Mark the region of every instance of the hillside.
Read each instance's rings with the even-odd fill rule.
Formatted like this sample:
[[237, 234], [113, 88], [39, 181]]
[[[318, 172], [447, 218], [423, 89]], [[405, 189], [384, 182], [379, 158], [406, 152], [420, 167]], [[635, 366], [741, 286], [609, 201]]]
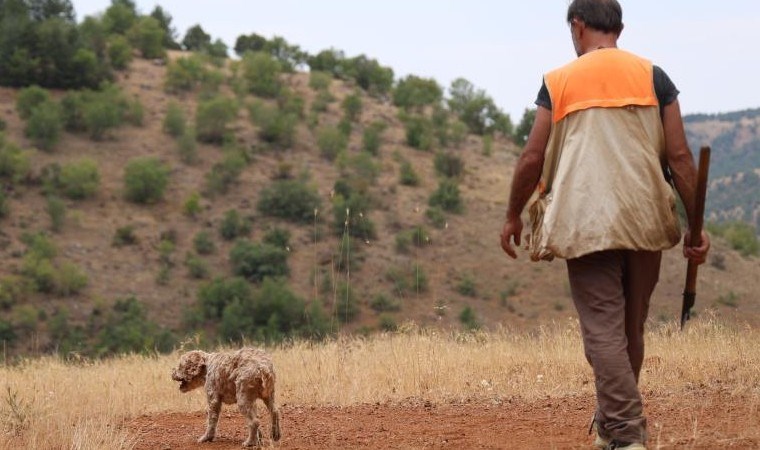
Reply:
[[[302, 118], [296, 123], [293, 144], [284, 148], [267, 144], [243, 105], [232, 121], [233, 140], [224, 146], [198, 142], [197, 161], [189, 165], [178, 150], [176, 141], [161, 129], [171, 102], [178, 104], [191, 123], [203, 93], [198, 89], [171, 95], [164, 90], [168, 66], [137, 57], [116, 80], [122, 91], [143, 106], [142, 126], [124, 125], [114, 129], [106, 139], [95, 142], [82, 133], [63, 133], [52, 151], [30, 151], [31, 171], [26, 182], [6, 188], [10, 213], [2, 222], [2, 280], [24, 280], [29, 249], [21, 236], [43, 230], [59, 249], [54, 264], [72, 263], [84, 273], [89, 283], [77, 293], [44, 293], [29, 287], [9, 293], [8, 281], [0, 317], [13, 331], [19, 351], [49, 351], [59, 343], [51, 335], [69, 338], [75, 330], [81, 343], [120, 323], [108, 321], [123, 312], [116, 301], [134, 297], [147, 313], [137, 318], [171, 331], [175, 338], [199, 334], [202, 339], [217, 340], [220, 320], [198, 319], [199, 291], [213, 279], [229, 279], [234, 275], [230, 254], [237, 242], [219, 236], [226, 212], [234, 209], [251, 222], [251, 232], [241, 238], [260, 243], [273, 229], [290, 232], [286, 252], [289, 271], [286, 284], [305, 304], [320, 304], [332, 331], [365, 332], [393, 329], [410, 320], [422, 326], [534, 329], [538, 325], [574, 317], [562, 261], [532, 264], [523, 254], [517, 262], [506, 259], [498, 243], [512, 169], [519, 150], [505, 137], [498, 134], [490, 145], [471, 133], [454, 146], [427, 151], [409, 147], [400, 112], [388, 99], [361, 93], [361, 111], [351, 130], [346, 155], [332, 161], [320, 151], [319, 129], [342, 122], [344, 100], [359, 91], [351, 81], [331, 79], [328, 89], [333, 99], [317, 117], [317, 126]], [[743, 258], [719, 240], [714, 245], [713, 261], [701, 270], [697, 310], [759, 325], [760, 260]], [[43, 180], [51, 165], [67, 166], [85, 158], [96, 162], [100, 175], [98, 192], [85, 200], [65, 199], [66, 218], [59, 232], [52, 232]], [[318, 192], [321, 208], [310, 223], [295, 223], [270, 216], [257, 207], [263, 192], [280, 179], [303, 179]], [[163, 197], [151, 205], [125, 199], [125, 167], [136, 157], [154, 156], [169, 168], [169, 184]], [[435, 164], [438, 149], [461, 158], [465, 170], [457, 179], [464, 212], [446, 212], [440, 229], [426, 216], [429, 200], [440, 184]], [[371, 220], [375, 231], [348, 241], [332, 231], [336, 228], [332, 206], [340, 180], [365, 186], [373, 207], [351, 212], [350, 228]], [[652, 321], [674, 320], [679, 309], [685, 264], [677, 249], [667, 252], [651, 311]], [[200, 209], [188, 216], [187, 200], [206, 189], [206, 178], [214, 165], [225, 160], [231, 146], [249, 161], [226, 193], [200, 196]], [[14, 108], [20, 91], [1, 87], [0, 96], [6, 139], [28, 150], [35, 146], [24, 134], [25, 123]], [[281, 74], [285, 86], [311, 110], [318, 97], [306, 72]], [[371, 174], [362, 171], [361, 153], [363, 132], [377, 122], [385, 124]], [[273, 102], [233, 91], [234, 72], [227, 69], [219, 93], [244, 105], [257, 101], [270, 106]], [[193, 240], [202, 231], [208, 232], [217, 251], [198, 256]], [[418, 186], [401, 185], [398, 174], [407, 161], [419, 177]], [[133, 227], [134, 245], [114, 245], [115, 236], [126, 227]], [[189, 254], [209, 271], [193, 279], [185, 263]], [[428, 237], [417, 247], [408, 232], [421, 226]], [[425, 277], [415, 290], [415, 275]], [[55, 91], [53, 97], [61, 99], [67, 92]], [[267, 326], [282, 319], [268, 317]], [[188, 55], [174, 52], [172, 60]], [[232, 311], [223, 320], [237, 318]]]
[[721, 114], [702, 114], [688, 115], [684, 119], [688, 142], [695, 154], [702, 145], [710, 145], [714, 155], [711, 163], [710, 182], [706, 206], [707, 218], [716, 222], [733, 221], [741, 221], [753, 224], [758, 234], [760, 234], [760, 108]]

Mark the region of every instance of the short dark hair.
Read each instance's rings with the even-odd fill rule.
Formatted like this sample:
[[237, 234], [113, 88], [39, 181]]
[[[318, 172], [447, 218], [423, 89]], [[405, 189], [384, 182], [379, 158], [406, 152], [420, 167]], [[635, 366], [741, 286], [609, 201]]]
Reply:
[[567, 17], [567, 22], [570, 23], [575, 19], [581, 21], [587, 26], [593, 29], [606, 33], [613, 33], [618, 34], [623, 30], [622, 15], [622, 9], [617, 0], [573, 0], [568, 8]]

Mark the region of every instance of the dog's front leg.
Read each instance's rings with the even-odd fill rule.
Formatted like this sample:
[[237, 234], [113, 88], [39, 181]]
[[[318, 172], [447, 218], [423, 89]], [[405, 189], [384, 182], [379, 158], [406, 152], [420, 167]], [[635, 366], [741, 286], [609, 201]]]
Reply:
[[207, 426], [205, 434], [197, 440], [199, 443], [212, 441], [214, 439], [219, 416], [222, 404], [221, 399], [213, 395], [208, 395], [208, 403]]

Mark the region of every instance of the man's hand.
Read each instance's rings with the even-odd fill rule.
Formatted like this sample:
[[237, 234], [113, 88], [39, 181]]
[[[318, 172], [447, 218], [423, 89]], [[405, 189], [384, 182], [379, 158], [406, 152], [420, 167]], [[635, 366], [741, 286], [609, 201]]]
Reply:
[[691, 237], [690, 232], [687, 231], [684, 236], [683, 251], [683, 256], [698, 265], [703, 264], [706, 260], [708, 252], [710, 248], [710, 240], [708, 235], [703, 230], [701, 233], [701, 243], [697, 246], [691, 246]]
[[523, 226], [522, 220], [518, 217], [508, 218], [505, 221], [501, 235], [501, 247], [511, 258], [516, 259], [517, 255], [515, 249], [511, 244], [511, 240], [513, 240], [516, 246], [519, 246], [521, 241], [521, 234]]

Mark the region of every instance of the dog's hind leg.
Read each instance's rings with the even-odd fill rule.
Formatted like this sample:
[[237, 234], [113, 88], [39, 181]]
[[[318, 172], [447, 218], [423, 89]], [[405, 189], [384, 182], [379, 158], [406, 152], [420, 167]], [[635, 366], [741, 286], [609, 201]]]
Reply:
[[280, 415], [279, 411], [276, 406], [275, 401], [275, 395], [273, 390], [269, 397], [263, 399], [267, 408], [270, 412], [272, 425], [271, 436], [274, 441], [279, 441], [281, 436], [280, 425]]
[[260, 422], [257, 416], [256, 397], [252, 394], [251, 390], [238, 386], [237, 395], [237, 402], [240, 412], [245, 418], [248, 431], [248, 438], [243, 442], [243, 447], [259, 447], [261, 443], [260, 429], [259, 428]]

